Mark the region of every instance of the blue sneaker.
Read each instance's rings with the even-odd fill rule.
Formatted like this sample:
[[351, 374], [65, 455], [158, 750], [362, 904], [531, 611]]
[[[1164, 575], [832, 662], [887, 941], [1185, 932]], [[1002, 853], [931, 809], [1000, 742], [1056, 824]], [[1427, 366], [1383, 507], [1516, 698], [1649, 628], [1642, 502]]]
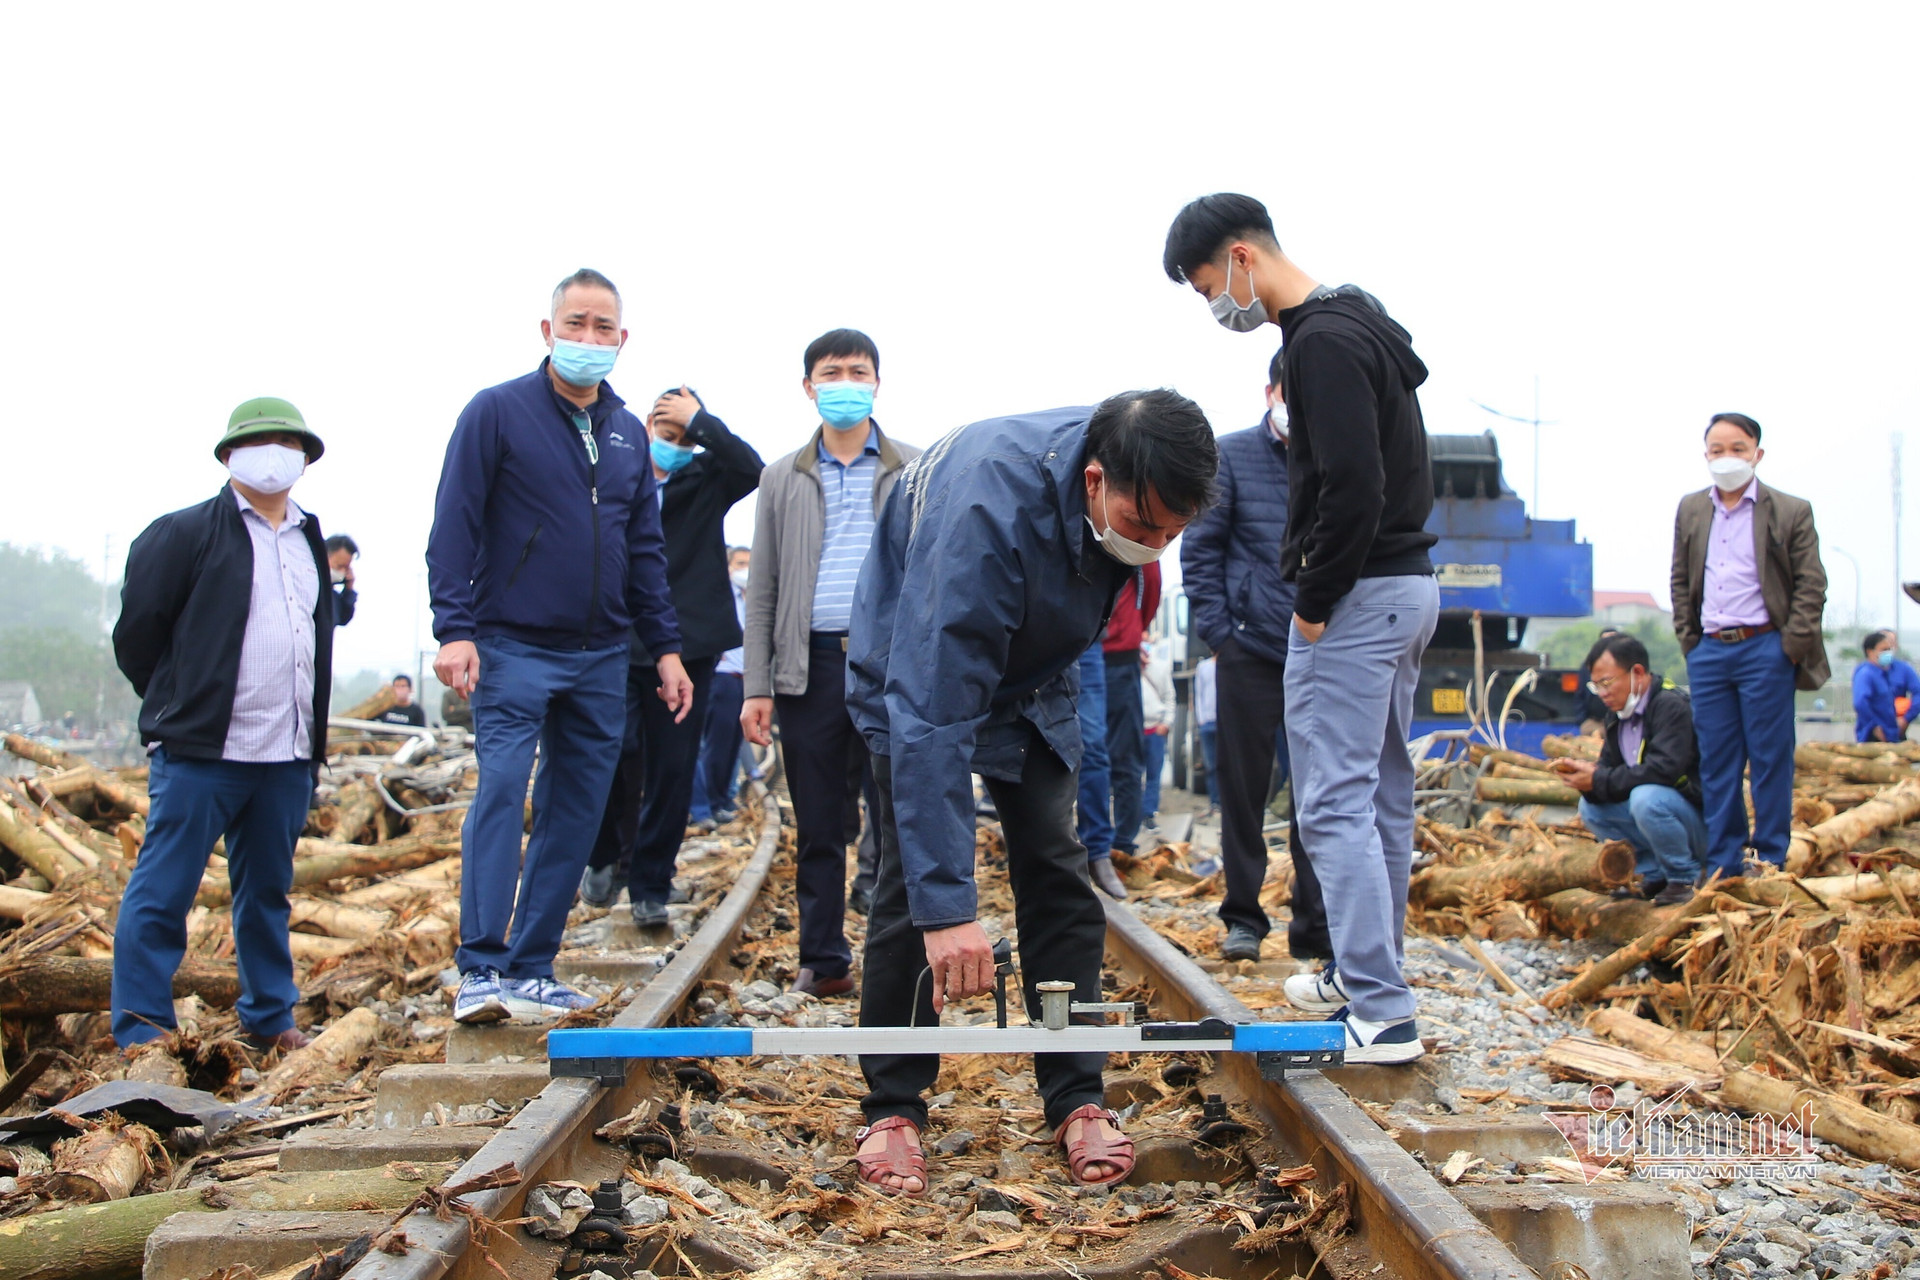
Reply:
[[481, 967], [463, 975], [453, 1002], [455, 1022], [467, 1025], [485, 1024], [505, 1020], [510, 1014], [498, 973], [491, 968]]
[[1346, 1065], [1374, 1064], [1399, 1065], [1409, 1063], [1424, 1055], [1424, 1046], [1418, 1034], [1415, 1018], [1410, 1017], [1386, 1023], [1370, 1022], [1353, 1015], [1349, 1007], [1343, 1007], [1332, 1017], [1346, 1026], [1346, 1044], [1344, 1061]]
[[503, 984], [506, 1007], [514, 1017], [541, 1019], [558, 1017], [570, 1012], [593, 1007], [597, 1000], [550, 977], [524, 979], [506, 979]]

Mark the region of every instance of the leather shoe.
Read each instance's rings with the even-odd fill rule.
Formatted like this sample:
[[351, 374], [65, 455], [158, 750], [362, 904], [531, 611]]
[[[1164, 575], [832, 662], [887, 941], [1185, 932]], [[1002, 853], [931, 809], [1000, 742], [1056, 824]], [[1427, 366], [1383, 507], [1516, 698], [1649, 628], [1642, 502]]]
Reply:
[[1129, 896], [1126, 886], [1112, 863], [1111, 858], [1094, 859], [1090, 864], [1090, 875], [1093, 882], [1099, 889], [1115, 900], [1126, 900]]
[[802, 968], [790, 988], [792, 992], [807, 994], [821, 999], [848, 994], [854, 990], [854, 981], [849, 974], [834, 978], [818, 978], [810, 968]]
[[630, 904], [631, 915], [634, 925], [639, 928], [658, 928], [670, 924], [670, 919], [664, 903], [645, 899]]
[[847, 900], [847, 908], [854, 913], [863, 916], [869, 915], [872, 907], [871, 896], [867, 890], [860, 888], [854, 888], [849, 893]]
[[1660, 889], [1651, 899], [1652, 903], [1657, 906], [1669, 906], [1683, 904], [1692, 900], [1695, 895], [1695, 889], [1692, 884], [1681, 882], [1670, 882]]
[[277, 1050], [284, 1054], [308, 1046], [313, 1039], [296, 1028], [291, 1027], [275, 1035], [269, 1036], [253, 1032], [245, 1032], [241, 1039], [248, 1047], [258, 1052], [265, 1053]]
[[1667, 886], [1666, 880], [1643, 880], [1638, 888], [1631, 884], [1619, 886], [1610, 891], [1610, 896], [1616, 900], [1651, 900]]
[[1261, 940], [1250, 927], [1243, 924], [1231, 925], [1221, 947], [1222, 958], [1229, 961], [1256, 961], [1260, 958]]

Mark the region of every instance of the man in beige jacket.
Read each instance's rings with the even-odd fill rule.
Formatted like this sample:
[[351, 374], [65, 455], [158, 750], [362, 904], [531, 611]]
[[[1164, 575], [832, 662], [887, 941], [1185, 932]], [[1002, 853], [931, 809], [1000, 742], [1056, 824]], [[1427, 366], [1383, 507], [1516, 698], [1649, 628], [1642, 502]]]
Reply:
[[[1760, 424], [1743, 413], [1715, 414], [1706, 433], [1706, 457], [1713, 486], [1682, 498], [1676, 518], [1671, 583], [1675, 635], [1686, 652], [1708, 832], [1706, 875], [1740, 876], [1749, 847], [1760, 860], [1780, 867], [1786, 859], [1792, 806], [1795, 690], [1821, 688], [1830, 675], [1821, 632], [1826, 583], [1811, 506], [1806, 500], [1772, 489], [1754, 478], [1763, 455]], [[1750, 768], [1753, 811], [1751, 830], [1741, 782]]]
[[768, 746], [775, 714], [779, 717], [786, 774], [795, 809], [800, 968], [792, 989], [823, 998], [852, 992], [851, 953], [844, 931], [849, 760], [866, 752], [846, 708], [846, 650], [854, 590], [880, 510], [903, 466], [921, 451], [886, 438], [871, 415], [879, 383], [877, 347], [858, 330], [839, 329], [819, 337], [805, 351], [802, 388], [817, 407], [821, 423], [804, 447], [771, 463], [762, 473], [745, 607], [742, 727], [748, 741]]

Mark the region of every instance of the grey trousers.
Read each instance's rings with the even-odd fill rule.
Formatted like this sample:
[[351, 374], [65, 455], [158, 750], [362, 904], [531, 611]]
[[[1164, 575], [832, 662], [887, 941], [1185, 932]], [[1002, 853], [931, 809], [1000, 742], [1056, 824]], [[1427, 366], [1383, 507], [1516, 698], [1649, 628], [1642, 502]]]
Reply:
[[1323, 891], [1334, 958], [1354, 1016], [1377, 1023], [1413, 1016], [1416, 1002], [1402, 974], [1404, 925], [1414, 832], [1413, 771], [1407, 749], [1421, 654], [1434, 632], [1439, 604], [1437, 582], [1431, 575], [1362, 578], [1334, 608], [1319, 642], [1310, 644], [1293, 629], [1285, 672], [1286, 728], [1293, 769], [1295, 811]]

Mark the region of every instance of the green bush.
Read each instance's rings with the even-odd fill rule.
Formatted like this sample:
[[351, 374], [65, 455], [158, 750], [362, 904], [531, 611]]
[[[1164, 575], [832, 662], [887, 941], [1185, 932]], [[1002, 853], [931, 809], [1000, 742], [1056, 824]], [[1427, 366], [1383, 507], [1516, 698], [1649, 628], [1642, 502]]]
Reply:
[[[1617, 628], [1640, 640], [1648, 648], [1652, 671], [1681, 686], [1688, 684], [1685, 660], [1671, 626], [1663, 620], [1656, 619], [1634, 625]], [[1585, 620], [1564, 627], [1554, 632], [1545, 643], [1545, 652], [1551, 666], [1558, 668], [1579, 668], [1604, 627], [1611, 625], [1594, 620]]]

